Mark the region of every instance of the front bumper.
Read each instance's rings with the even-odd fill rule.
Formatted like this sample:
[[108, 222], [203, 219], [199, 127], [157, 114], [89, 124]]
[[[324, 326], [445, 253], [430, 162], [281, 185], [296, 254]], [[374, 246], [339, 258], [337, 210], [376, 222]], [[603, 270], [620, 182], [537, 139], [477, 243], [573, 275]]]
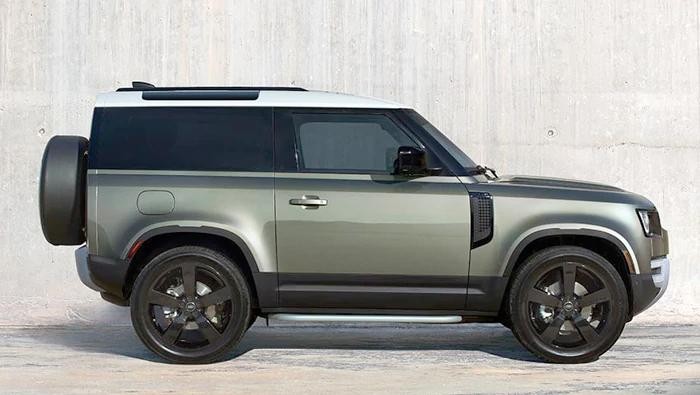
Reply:
[[655, 286], [659, 291], [656, 296], [648, 307], [654, 304], [662, 297], [665, 292], [667, 288], [669, 283], [670, 269], [670, 261], [668, 257], [664, 256], [665, 257], [658, 258], [651, 261], [652, 279]]
[[670, 274], [670, 261], [667, 256], [663, 256], [652, 259], [651, 264], [651, 273], [647, 274], [632, 275], [630, 279], [631, 281], [633, 301], [632, 306], [632, 315], [637, 315], [650, 307], [658, 301], [663, 295], [668, 287]]

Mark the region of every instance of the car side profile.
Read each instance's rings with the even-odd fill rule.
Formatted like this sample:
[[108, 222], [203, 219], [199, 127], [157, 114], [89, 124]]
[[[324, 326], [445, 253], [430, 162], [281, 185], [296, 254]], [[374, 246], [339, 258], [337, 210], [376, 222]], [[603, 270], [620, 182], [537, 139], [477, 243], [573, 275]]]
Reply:
[[434, 126], [409, 107], [382, 100], [295, 88], [265, 87], [222, 87], [160, 88], [143, 82], [97, 96], [89, 139], [77, 136], [54, 136], [46, 146], [42, 163], [39, 198], [42, 228], [47, 241], [55, 245], [77, 245], [76, 258], [80, 279], [111, 303], [130, 307], [134, 330], [149, 349], [166, 360], [181, 363], [203, 363], [223, 359], [257, 317], [299, 321], [447, 323], [500, 322], [510, 328], [523, 346], [544, 360], [561, 364], [594, 361], [615, 343], [627, 322], [656, 302], [667, 288], [669, 272], [668, 237], [654, 205], [642, 196], [603, 184], [541, 177], [499, 176], [491, 169], [476, 164]]

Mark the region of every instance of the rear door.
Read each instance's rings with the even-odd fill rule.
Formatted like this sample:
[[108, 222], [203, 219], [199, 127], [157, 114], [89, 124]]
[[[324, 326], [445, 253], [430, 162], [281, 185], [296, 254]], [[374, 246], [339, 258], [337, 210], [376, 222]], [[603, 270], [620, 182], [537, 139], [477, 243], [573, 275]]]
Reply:
[[[409, 131], [390, 111], [364, 110], [337, 110], [277, 109], [275, 114], [276, 144], [275, 202], [280, 307], [315, 307], [360, 309], [463, 309], [465, 304], [470, 240], [470, 218], [468, 192], [456, 177], [447, 171], [435, 176], [410, 178], [391, 175], [398, 147], [409, 145], [427, 149], [417, 136]], [[440, 162], [428, 152], [431, 165], [439, 168]]]

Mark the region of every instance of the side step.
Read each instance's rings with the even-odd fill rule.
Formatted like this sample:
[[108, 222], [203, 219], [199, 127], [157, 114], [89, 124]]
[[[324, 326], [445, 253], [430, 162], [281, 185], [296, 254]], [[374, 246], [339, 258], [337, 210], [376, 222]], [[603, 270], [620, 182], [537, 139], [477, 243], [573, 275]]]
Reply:
[[419, 323], [442, 324], [460, 323], [463, 322], [463, 317], [455, 315], [433, 316], [419, 316], [397, 315], [361, 315], [339, 314], [300, 314], [278, 313], [268, 315], [268, 319], [272, 319], [285, 321], [308, 322], [359, 322], [382, 323]]

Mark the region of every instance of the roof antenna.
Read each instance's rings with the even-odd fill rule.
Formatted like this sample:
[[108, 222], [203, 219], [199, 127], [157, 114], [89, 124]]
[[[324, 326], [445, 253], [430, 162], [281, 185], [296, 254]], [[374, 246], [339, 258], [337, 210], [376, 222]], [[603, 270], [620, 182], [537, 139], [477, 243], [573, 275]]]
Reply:
[[135, 89], [154, 89], [155, 87], [156, 86], [152, 84], [147, 82], [137, 81], [133, 81], [132, 83], [132, 87]]

